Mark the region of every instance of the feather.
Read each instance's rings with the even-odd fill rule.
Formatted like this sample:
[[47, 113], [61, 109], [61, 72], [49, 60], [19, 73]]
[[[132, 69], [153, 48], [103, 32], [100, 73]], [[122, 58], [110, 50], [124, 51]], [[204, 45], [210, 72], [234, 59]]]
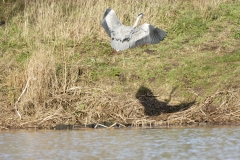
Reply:
[[106, 32], [111, 39], [111, 45], [116, 51], [120, 51], [125, 50], [129, 48], [133, 48], [139, 45], [144, 44], [156, 44], [163, 40], [166, 36], [168, 34], [164, 31], [149, 24], [144, 24], [138, 27], [136, 27], [138, 22], [140, 18], [143, 14], [142, 13], [137, 17], [136, 21], [133, 26], [126, 26], [121, 23], [117, 17], [115, 11], [110, 8], [108, 8], [105, 12], [101, 23]]

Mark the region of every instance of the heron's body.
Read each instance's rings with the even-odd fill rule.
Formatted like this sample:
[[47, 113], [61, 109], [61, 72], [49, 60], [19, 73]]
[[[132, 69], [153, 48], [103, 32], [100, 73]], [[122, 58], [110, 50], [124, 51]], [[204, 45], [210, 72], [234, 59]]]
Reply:
[[110, 9], [107, 9], [104, 15], [103, 19], [101, 23], [108, 35], [111, 39], [111, 46], [117, 51], [121, 51], [125, 50], [129, 48], [133, 48], [139, 45], [144, 44], [156, 44], [163, 40], [166, 36], [166, 32], [149, 24], [146, 23], [138, 27], [137, 26], [139, 20], [142, 16], [144, 14], [140, 13], [138, 16], [133, 26], [126, 26], [121, 23], [117, 17], [115, 11], [109, 8]]

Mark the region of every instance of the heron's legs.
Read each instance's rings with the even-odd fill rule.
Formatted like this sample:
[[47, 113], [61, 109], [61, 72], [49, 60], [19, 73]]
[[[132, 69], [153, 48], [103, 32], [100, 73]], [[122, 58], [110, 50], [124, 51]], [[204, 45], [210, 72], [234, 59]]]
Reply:
[[124, 51], [120, 51], [122, 52], [123, 65], [124, 68], [125, 66], [125, 60], [124, 55]]

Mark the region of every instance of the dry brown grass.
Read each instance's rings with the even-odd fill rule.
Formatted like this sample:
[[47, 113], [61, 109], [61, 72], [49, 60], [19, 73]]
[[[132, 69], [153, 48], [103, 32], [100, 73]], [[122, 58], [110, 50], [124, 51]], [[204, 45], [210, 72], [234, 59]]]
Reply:
[[[19, 24], [23, 26], [23, 34], [30, 43], [36, 40], [52, 43], [55, 45], [69, 40], [73, 40], [75, 44], [80, 43], [82, 39], [90, 34], [94, 34], [97, 37], [103, 37], [107, 39], [105, 32], [101, 27], [100, 23], [102, 19], [104, 11], [109, 7], [113, 8], [116, 12], [120, 20], [121, 20], [127, 25], [132, 25], [138, 13], [144, 11], [144, 18], [141, 23], [148, 22], [146, 23], [157, 24], [161, 28], [167, 28], [175, 22], [171, 20], [173, 16], [177, 16], [177, 9], [179, 5], [185, 5], [193, 9], [199, 9], [204, 13], [209, 7], [216, 8], [220, 3], [224, 3], [230, 0], [208, 0], [210, 1], [203, 0], [199, 1], [197, 0], [189, 2], [190, 1], [173, 1], [155, 0], [150, 2], [133, 0], [126, 0], [122, 1], [118, 0], [113, 2], [104, 0], [96, 1], [90, 1], [86, 2], [81, 0], [77, 1], [39, 1], [25, 0], [26, 8], [24, 11], [24, 22]], [[169, 19], [168, 23], [160, 23], [164, 20]]]
[[205, 125], [208, 123], [213, 124], [237, 124], [239, 125], [240, 116], [240, 112], [239, 108], [240, 104], [240, 93], [239, 88], [238, 90], [226, 91], [219, 91], [210, 96], [206, 98], [204, 102], [201, 104], [196, 105], [189, 109], [185, 111], [176, 113], [169, 116], [167, 120], [168, 125], [169, 124], [176, 124], [180, 125], [185, 124], [183, 125], [192, 124], [200, 124], [198, 123]]
[[[193, 9], [200, 7], [203, 15], [209, 7], [217, 7], [220, 3], [224, 3], [228, 1], [213, 0], [175, 1], [155, 0], [150, 2], [133, 0], [119, 0], [113, 1], [97, 0], [85, 1], [81, 0], [77, 1], [73, 0], [67, 1], [62, 0], [56, 1], [41, 1], [25, 0], [24, 18], [16, 16], [11, 23], [17, 23], [20, 31], [18, 37], [13, 37], [17, 41], [22, 39], [28, 44], [21, 50], [26, 50], [32, 55], [25, 64], [23, 68], [15, 69], [8, 71], [6, 80], [9, 85], [17, 90], [8, 95], [9, 99], [8, 102], [4, 102], [5, 109], [3, 110], [5, 117], [3, 117], [1, 126], [14, 127], [25, 127], [34, 125], [45, 126], [49, 126], [61, 123], [67, 123], [74, 124], [78, 123], [85, 124], [104, 121], [121, 123], [126, 124], [131, 123], [136, 125], [140, 121], [148, 122], [146, 121], [156, 120], [160, 124], [189, 124], [203, 122], [209, 122], [214, 123], [219, 121], [230, 122], [236, 122], [239, 118], [239, 103], [240, 95], [238, 90], [234, 92], [226, 91], [217, 93], [210, 97], [202, 104], [197, 104], [187, 110], [175, 113], [164, 113], [154, 117], [144, 115], [144, 108], [132, 92], [126, 92], [119, 95], [115, 91], [117, 86], [111, 85], [104, 85], [100, 82], [96, 85], [86, 82], [90, 81], [88, 67], [80, 62], [72, 62], [70, 57], [74, 56], [76, 48], [83, 43], [85, 37], [108, 40], [108, 38], [106, 34], [99, 24], [106, 8], [111, 7], [116, 11], [120, 20], [129, 25], [133, 22], [139, 12], [144, 11], [145, 16], [142, 21], [158, 25], [158, 27], [166, 29], [174, 23], [173, 17], [178, 15], [177, 11], [178, 5], [185, 5]], [[22, 118], [21, 121], [13, 109], [9, 111], [8, 106], [12, 106], [16, 101], [22, 92], [29, 79], [29, 85], [16, 106]], [[78, 81], [79, 68], [86, 69], [82, 76], [84, 81]], [[218, 97], [222, 97], [216, 105], [221, 104], [215, 109], [211, 110], [212, 104]], [[0, 62], [1, 70], [5, 64]]]

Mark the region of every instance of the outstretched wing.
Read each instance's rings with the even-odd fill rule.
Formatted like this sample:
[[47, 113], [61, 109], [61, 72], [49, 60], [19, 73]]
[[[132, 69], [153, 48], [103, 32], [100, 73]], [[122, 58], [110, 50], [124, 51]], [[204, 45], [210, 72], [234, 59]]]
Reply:
[[132, 36], [129, 42], [130, 48], [133, 48], [139, 45], [144, 44], [156, 44], [163, 40], [166, 36], [168, 34], [164, 31], [149, 24], [144, 24], [140, 26], [135, 28], [132, 33]]
[[112, 31], [119, 26], [123, 25], [122, 24], [117, 17], [115, 11], [110, 8], [108, 8], [105, 12], [103, 19], [101, 23], [101, 24], [107, 33], [110, 38], [111, 36], [111, 31]]

